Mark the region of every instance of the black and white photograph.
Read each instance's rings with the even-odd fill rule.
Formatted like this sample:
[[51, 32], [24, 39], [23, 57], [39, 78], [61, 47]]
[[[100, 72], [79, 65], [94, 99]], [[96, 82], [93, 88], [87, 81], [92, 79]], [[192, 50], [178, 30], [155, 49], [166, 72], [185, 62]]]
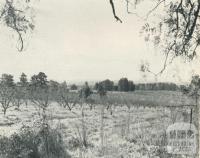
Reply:
[[200, 0], [0, 0], [0, 158], [199, 158], [200, 150], [199, 140], [200, 94]]

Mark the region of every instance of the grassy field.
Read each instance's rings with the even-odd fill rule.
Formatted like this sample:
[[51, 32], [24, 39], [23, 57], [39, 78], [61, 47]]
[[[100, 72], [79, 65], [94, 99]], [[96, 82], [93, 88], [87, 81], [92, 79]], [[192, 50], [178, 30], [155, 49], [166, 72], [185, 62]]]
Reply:
[[[104, 105], [100, 104], [96, 105], [91, 109], [87, 104], [83, 104], [82, 108], [78, 104], [70, 111], [66, 108], [61, 107], [57, 103], [53, 102], [47, 109], [48, 122], [55, 128], [58, 128], [62, 133], [66, 147], [66, 149], [73, 158], [98, 158], [102, 157], [111, 158], [133, 158], [160, 157], [159, 152], [161, 149], [165, 154], [163, 146], [164, 146], [166, 142], [165, 131], [167, 127], [175, 121], [189, 121], [188, 117], [189, 115], [190, 109], [183, 107], [184, 108], [171, 109], [164, 106], [178, 106], [192, 104], [192, 100], [182, 96], [180, 92], [157, 91], [138, 91], [131, 93], [108, 93], [108, 98]], [[24, 125], [32, 126], [40, 121], [39, 112], [33, 104], [29, 103], [28, 106], [22, 105], [19, 110], [14, 107], [10, 108], [5, 117], [1, 111], [0, 114], [0, 135], [9, 136], [20, 129]], [[87, 142], [87, 148], [80, 143], [83, 139], [83, 134]], [[93, 99], [98, 98], [94, 93]], [[108, 108], [107, 110], [107, 105], [113, 105]], [[187, 115], [183, 117], [183, 112]], [[84, 117], [82, 113], [84, 110]]]
[[[137, 91], [133, 92], [108, 92], [107, 99], [109, 101], [112, 103], [113, 102], [121, 104], [128, 103], [133, 105], [138, 105], [143, 106], [147, 105], [152, 106], [180, 106], [193, 105], [195, 104], [193, 99], [188, 97], [181, 92], [177, 91]], [[93, 96], [94, 98], [98, 97], [94, 95]]]

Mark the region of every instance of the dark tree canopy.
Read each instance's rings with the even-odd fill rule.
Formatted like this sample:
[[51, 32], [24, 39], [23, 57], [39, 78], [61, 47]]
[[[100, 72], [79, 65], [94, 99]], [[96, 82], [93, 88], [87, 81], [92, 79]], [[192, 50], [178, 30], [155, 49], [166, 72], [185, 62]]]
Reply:
[[33, 75], [31, 78], [31, 80], [30, 85], [37, 88], [47, 88], [48, 84], [47, 75], [45, 73], [41, 72], [40, 71], [37, 75]]
[[15, 85], [13, 77], [13, 75], [7, 74], [2, 74], [1, 81], [1, 85], [8, 87], [10, 87], [10, 88], [14, 86]]
[[128, 92], [129, 90], [129, 83], [127, 78], [121, 78], [118, 83], [118, 90], [121, 91]]
[[26, 87], [28, 85], [28, 81], [27, 76], [25, 73], [22, 73], [20, 77], [20, 80], [19, 85], [23, 87]]
[[113, 91], [114, 89], [114, 82], [108, 79], [105, 80], [98, 83], [95, 83], [95, 85], [94, 89], [98, 90], [100, 86], [101, 88], [102, 86], [105, 91]]
[[129, 92], [130, 91], [134, 91], [135, 90], [135, 86], [133, 82], [134, 81], [128, 81]]
[[77, 90], [78, 88], [76, 84], [72, 84], [71, 86], [71, 90]]
[[84, 99], [87, 100], [89, 96], [93, 93], [90, 87], [89, 88], [88, 82], [85, 82], [85, 84], [82, 88], [79, 93], [79, 97]]

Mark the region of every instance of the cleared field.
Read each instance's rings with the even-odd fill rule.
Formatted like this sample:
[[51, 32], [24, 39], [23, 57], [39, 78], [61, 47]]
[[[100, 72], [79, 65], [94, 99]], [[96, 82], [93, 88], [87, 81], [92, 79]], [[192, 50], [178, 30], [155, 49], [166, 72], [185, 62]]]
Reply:
[[[131, 103], [129, 104], [138, 105], [136, 104], [143, 106], [141, 105], [158, 106], [181, 106], [194, 105], [195, 103], [193, 99], [188, 97], [181, 92], [177, 91], [137, 91], [133, 92], [108, 92], [108, 95], [107, 100], [111, 102], [122, 104]], [[98, 98], [98, 96], [93, 95], [94, 99]]]

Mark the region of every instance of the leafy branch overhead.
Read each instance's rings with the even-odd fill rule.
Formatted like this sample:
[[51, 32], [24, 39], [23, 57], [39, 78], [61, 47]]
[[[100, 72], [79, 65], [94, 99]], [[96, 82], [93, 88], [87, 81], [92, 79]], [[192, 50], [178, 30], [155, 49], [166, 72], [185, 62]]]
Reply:
[[[194, 58], [198, 56], [197, 51], [198, 47], [200, 44], [200, 0], [172, 0], [168, 1], [164, 0], [152, 0], [147, 2], [152, 2], [152, 8], [147, 9], [146, 15], [143, 17], [140, 16], [145, 22], [141, 32], [145, 36], [145, 41], [149, 41], [153, 42], [156, 47], [160, 47], [165, 54], [166, 58], [164, 62], [164, 68], [160, 72], [155, 74], [161, 74], [168, 64], [175, 58], [180, 56], [190, 61], [194, 59]], [[124, 0], [126, 6], [127, 14], [134, 13], [130, 11], [130, 6], [136, 10], [136, 6], [142, 7], [146, 5], [147, 1], [141, 0]], [[116, 10], [114, 1], [110, 0], [113, 12], [114, 17], [120, 19], [116, 14]]]
[[33, 16], [31, 11], [31, 7], [29, 6], [30, 0], [19, 1], [17, 0], [5, 0], [5, 2], [0, 12], [0, 19], [3, 24], [14, 31], [17, 34], [18, 38], [18, 51], [23, 51], [24, 49], [24, 45], [25, 35], [30, 33], [34, 28], [33, 20]]
[[[173, 59], [178, 56], [187, 57], [185, 58], [191, 60], [197, 56], [197, 49], [200, 43], [200, 33], [199, 35], [200, 27], [200, 14], [199, 16], [200, 8], [200, 0], [172, 0], [168, 1], [164, 0], [151, 0], [147, 2], [151, 2], [153, 7], [148, 7], [146, 17], [138, 16], [146, 22], [141, 31], [144, 35], [146, 41], [153, 41], [156, 46], [160, 46], [165, 54], [167, 59], [164, 65], [168, 62], [168, 57]], [[1, 23], [8, 27], [16, 33], [18, 37], [18, 50], [23, 52], [24, 48], [25, 37], [31, 33], [34, 28], [34, 23], [33, 18], [34, 14], [32, 11], [31, 2], [33, 1], [27, 0], [3, 0], [3, 4], [0, 11], [0, 19]], [[143, 0], [123, 0], [125, 4], [126, 10], [128, 14], [140, 15], [132, 11], [132, 8], [141, 7], [147, 7], [146, 5], [147, 1]], [[123, 21], [120, 17], [116, 5], [118, 4], [113, 0], [109, 0], [113, 15], [115, 19], [121, 23]], [[149, 19], [150, 15], [154, 15], [156, 20], [152, 23]]]

